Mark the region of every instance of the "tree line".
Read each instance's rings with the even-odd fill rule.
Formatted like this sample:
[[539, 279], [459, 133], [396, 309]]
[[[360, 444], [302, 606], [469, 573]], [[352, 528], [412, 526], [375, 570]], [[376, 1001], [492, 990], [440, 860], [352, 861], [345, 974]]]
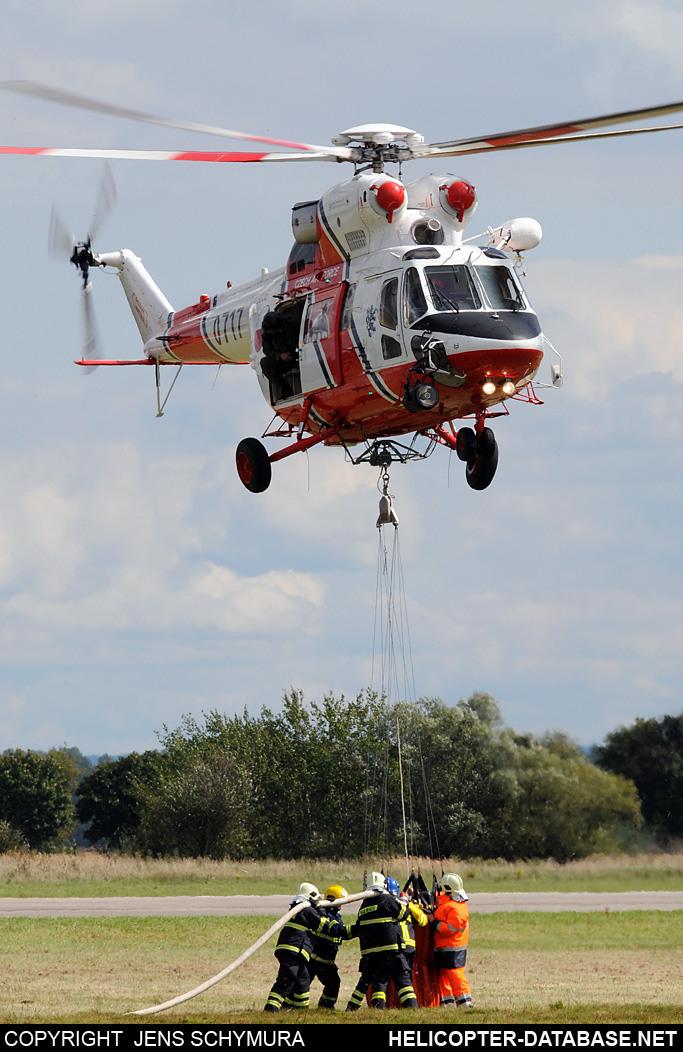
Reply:
[[555, 858], [559, 861], [626, 848], [635, 842], [642, 826], [661, 845], [683, 834], [683, 716], [641, 721], [611, 733], [589, 758], [565, 734], [520, 735], [504, 725], [497, 702], [481, 692], [450, 707], [438, 698], [392, 704], [368, 690], [353, 699], [330, 696], [307, 704], [299, 690], [285, 693], [281, 710], [229, 716], [212, 711], [199, 720], [187, 715], [176, 728], [158, 734], [160, 748], [91, 764], [74, 748], [41, 753], [10, 749], [0, 756], [0, 851], [25, 847], [52, 851], [73, 844], [77, 822], [84, 842], [110, 850], [165, 856], [224, 858], [381, 858], [404, 852], [423, 857]]

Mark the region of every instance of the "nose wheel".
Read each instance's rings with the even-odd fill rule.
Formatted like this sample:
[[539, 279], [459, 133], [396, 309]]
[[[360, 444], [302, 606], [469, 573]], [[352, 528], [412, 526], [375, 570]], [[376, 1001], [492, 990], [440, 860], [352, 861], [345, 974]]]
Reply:
[[474, 430], [468, 427], [458, 429], [456, 441], [456, 452], [459, 458], [466, 463], [466, 481], [473, 490], [483, 490], [489, 486], [495, 475], [498, 463], [498, 446], [492, 428], [484, 427], [478, 436]]

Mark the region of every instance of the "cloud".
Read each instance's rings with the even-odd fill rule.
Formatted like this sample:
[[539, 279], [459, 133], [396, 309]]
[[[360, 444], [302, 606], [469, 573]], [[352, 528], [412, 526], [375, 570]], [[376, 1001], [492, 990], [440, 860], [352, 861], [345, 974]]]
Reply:
[[670, 374], [675, 381], [683, 382], [683, 356], [681, 352], [681, 333], [683, 329], [683, 302], [680, 295], [680, 272], [683, 256], [650, 255], [623, 262], [612, 260], [537, 260], [533, 270], [533, 297], [544, 329], [563, 358], [566, 391], [569, 397], [595, 403], [604, 400], [606, 390], [645, 374], [656, 372]]

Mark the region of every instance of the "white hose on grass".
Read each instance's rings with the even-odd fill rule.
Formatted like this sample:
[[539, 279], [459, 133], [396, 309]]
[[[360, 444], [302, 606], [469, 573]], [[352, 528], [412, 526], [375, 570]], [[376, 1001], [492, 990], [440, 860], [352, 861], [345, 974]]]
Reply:
[[[250, 947], [236, 960], [216, 975], [192, 990], [173, 999], [154, 1006], [128, 1013], [128, 1015], [150, 1015], [164, 1011], [184, 1002], [204, 992], [225, 978], [241, 965], [293, 917], [306, 906], [310, 904], [309, 899], [299, 903], [291, 909], [273, 925]], [[330, 909], [347, 903], [370, 897], [379, 893], [365, 891], [331, 901], [316, 904]]]

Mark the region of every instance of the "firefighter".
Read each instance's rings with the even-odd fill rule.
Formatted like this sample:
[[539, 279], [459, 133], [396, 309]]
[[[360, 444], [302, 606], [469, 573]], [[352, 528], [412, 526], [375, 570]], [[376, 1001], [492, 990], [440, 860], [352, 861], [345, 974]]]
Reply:
[[[397, 901], [398, 883], [392, 880], [389, 890], [382, 873], [373, 873], [368, 891], [379, 893], [362, 901], [357, 920], [351, 930], [353, 936], [357, 935], [360, 941], [361, 959], [359, 968], [361, 975], [347, 1005], [347, 1011], [358, 1011], [369, 986], [373, 987], [371, 1002], [373, 1008], [382, 1009], [386, 1008], [386, 990], [389, 979], [393, 979], [402, 1008], [418, 1007], [408, 962], [401, 950], [400, 922], [408, 916], [408, 907]], [[395, 884], [395, 894], [389, 893]]]
[[268, 997], [264, 1010], [268, 1012], [279, 1012], [283, 1007], [300, 1009], [309, 1007], [309, 993], [310, 979], [308, 965], [316, 936], [336, 930], [338, 922], [321, 915], [316, 906], [321, 897], [317, 888], [312, 884], [305, 882], [300, 885], [296, 895], [290, 904], [290, 909], [303, 901], [308, 903], [283, 926], [279, 934], [275, 952], [279, 965], [278, 975]]
[[465, 974], [465, 970], [469, 931], [468, 900], [459, 874], [446, 873], [437, 884], [438, 904], [431, 922], [434, 932], [434, 964], [439, 968], [439, 985], [440, 1005], [445, 1007], [452, 1006], [472, 1007], [470, 986]]
[[[322, 912], [337, 923], [337, 930], [319, 933], [315, 938], [308, 968], [311, 982], [316, 976], [324, 986], [317, 1007], [331, 1010], [335, 1008], [341, 983], [336, 958], [341, 942], [351, 938], [351, 925], [344, 924], [338, 906], [331, 909], [325, 908]], [[329, 901], [347, 897], [348, 892], [341, 885], [331, 885], [324, 891], [324, 900]]]
[[429, 919], [427, 915], [418, 904], [411, 901], [405, 891], [398, 895], [399, 902], [407, 906], [408, 912], [406, 919], [400, 922], [402, 950], [407, 960], [412, 972], [416, 951], [414, 924], [423, 927], [428, 925]]

